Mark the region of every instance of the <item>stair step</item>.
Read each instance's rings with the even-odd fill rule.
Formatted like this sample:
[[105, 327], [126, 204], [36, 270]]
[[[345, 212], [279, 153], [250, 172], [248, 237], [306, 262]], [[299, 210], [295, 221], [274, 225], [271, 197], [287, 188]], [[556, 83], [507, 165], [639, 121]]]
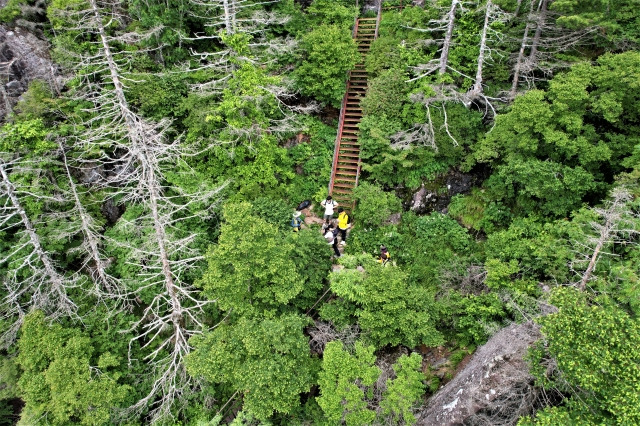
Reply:
[[[357, 163], [350, 162], [352, 163], [342, 164], [337, 165], [338, 170], [344, 174], [355, 175], [358, 168]], [[340, 163], [340, 158], [339, 161]]]
[[338, 156], [338, 161], [340, 161], [340, 157], [351, 158], [360, 158], [360, 155], [348, 152], [340, 152]]
[[335, 183], [334, 181], [334, 187], [342, 188], [344, 189], [348, 189], [352, 190], [354, 187], [355, 186], [347, 183]]
[[356, 179], [344, 178], [336, 176], [334, 179], [334, 186], [335, 186], [337, 182], [348, 184], [352, 183], [355, 188]]
[[340, 174], [341, 175], [351, 178], [353, 178], [357, 177], [358, 171], [357, 169], [353, 169], [349, 170], [336, 170], [336, 175]]

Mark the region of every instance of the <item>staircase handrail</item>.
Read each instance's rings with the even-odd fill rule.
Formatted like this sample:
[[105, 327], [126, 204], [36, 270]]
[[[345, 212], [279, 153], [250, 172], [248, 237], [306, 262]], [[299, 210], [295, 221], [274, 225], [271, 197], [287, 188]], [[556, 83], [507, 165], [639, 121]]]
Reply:
[[382, 4], [383, 0], [378, 0], [378, 6], [376, 23], [374, 39], [376, 39], [378, 38], [379, 28], [381, 20], [382, 12], [381, 14], [382, 8]]

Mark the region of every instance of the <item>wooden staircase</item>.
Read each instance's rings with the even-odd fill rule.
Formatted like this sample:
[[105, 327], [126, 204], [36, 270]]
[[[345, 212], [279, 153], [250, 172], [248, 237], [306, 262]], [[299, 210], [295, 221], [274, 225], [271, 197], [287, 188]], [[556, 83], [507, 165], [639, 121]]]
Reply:
[[358, 126], [362, 117], [362, 110], [360, 106], [360, 101], [365, 95], [367, 87], [367, 73], [365, 69], [364, 60], [373, 40], [377, 37], [378, 18], [360, 18], [356, 20], [354, 31], [354, 37], [361, 55], [361, 59], [349, 73], [341, 110], [334, 154], [331, 178], [329, 185], [329, 192], [336, 201], [348, 210], [352, 209], [354, 205], [353, 190], [357, 185], [360, 171], [360, 144], [358, 138], [359, 130]]

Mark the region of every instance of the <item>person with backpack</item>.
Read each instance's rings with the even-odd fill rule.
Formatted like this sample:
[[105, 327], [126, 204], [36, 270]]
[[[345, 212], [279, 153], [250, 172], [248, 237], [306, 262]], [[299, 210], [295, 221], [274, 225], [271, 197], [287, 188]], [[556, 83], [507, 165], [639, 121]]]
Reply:
[[347, 229], [350, 227], [351, 219], [347, 213], [346, 213], [341, 206], [338, 210], [338, 229], [341, 236], [341, 245], [346, 245]]
[[336, 257], [340, 257], [340, 254], [337, 243], [337, 231], [332, 223], [329, 223], [326, 228], [326, 233], [325, 231], [324, 237], [329, 245], [331, 245], [334, 251]]
[[293, 232], [299, 232], [303, 221], [301, 217], [301, 213], [300, 211], [296, 211], [293, 215], [291, 222], [291, 224]]
[[383, 265], [381, 266], [385, 266], [389, 263], [390, 259], [390, 255], [386, 246], [382, 245], [380, 247], [380, 256], [377, 262]]
[[334, 212], [334, 208], [338, 206], [338, 203], [333, 200], [331, 195], [329, 195], [326, 199], [321, 202], [321, 206], [325, 208], [324, 216], [325, 223], [327, 223], [328, 224], [333, 217]]

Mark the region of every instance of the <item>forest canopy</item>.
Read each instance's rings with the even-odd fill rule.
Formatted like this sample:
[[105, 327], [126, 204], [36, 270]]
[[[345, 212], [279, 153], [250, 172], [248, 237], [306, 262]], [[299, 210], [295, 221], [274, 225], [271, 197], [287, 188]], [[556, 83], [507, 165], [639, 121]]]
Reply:
[[[499, 398], [465, 420], [465, 424], [640, 424], [640, 48], [638, 1], [510, 0], [353, 1], [349, 0], [8, 0], [0, 9], [1, 33], [29, 33], [47, 42], [50, 70], [30, 79], [19, 96], [13, 96], [25, 58], [0, 56], [0, 95], [8, 112], [0, 120], [0, 425], [142, 424], [185, 425], [416, 424], [432, 397], [459, 373], [476, 351], [500, 330], [514, 323], [535, 323], [543, 336], [528, 350], [529, 390], [512, 394], [508, 411]], [[350, 217], [346, 233], [325, 233], [322, 203], [334, 188], [338, 147], [349, 103], [357, 105], [357, 161], [345, 179], [357, 184], [348, 202], [337, 201]], [[365, 43], [355, 22], [370, 18], [376, 34]], [[304, 199], [311, 202], [296, 229], [296, 208]]]

